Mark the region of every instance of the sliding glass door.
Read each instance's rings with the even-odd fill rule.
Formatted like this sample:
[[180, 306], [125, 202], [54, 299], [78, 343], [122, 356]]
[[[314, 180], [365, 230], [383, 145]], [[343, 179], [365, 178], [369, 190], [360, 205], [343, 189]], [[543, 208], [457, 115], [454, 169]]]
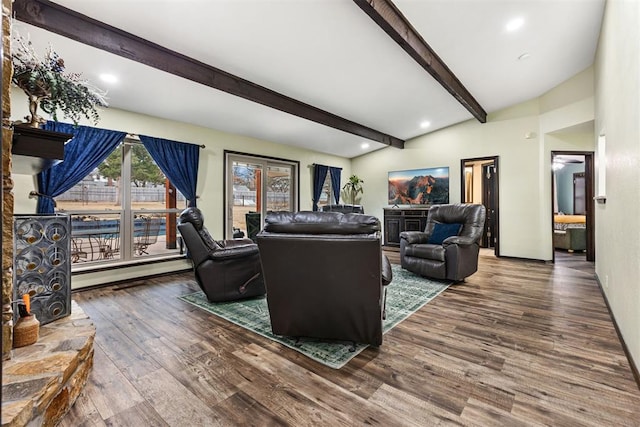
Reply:
[[263, 226], [264, 217], [268, 211], [277, 211], [281, 210], [290, 211], [297, 210], [297, 183], [298, 163], [284, 160], [272, 159], [227, 152], [225, 164], [226, 175], [225, 204], [225, 238], [232, 238], [247, 237], [253, 239]]

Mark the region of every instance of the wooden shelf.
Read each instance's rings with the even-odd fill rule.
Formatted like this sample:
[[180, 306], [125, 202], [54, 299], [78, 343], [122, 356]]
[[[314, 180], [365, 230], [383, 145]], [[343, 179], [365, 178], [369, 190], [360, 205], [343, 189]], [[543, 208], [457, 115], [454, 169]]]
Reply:
[[64, 133], [54, 132], [22, 125], [15, 125], [12, 144], [12, 173], [35, 175], [41, 171], [49, 168], [58, 163], [64, 159], [64, 144], [71, 139], [73, 135]]

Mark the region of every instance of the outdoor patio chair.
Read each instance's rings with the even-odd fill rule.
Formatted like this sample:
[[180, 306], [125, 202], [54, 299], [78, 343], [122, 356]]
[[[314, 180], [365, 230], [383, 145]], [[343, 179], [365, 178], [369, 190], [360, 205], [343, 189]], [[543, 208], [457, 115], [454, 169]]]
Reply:
[[155, 217], [142, 216], [134, 221], [134, 251], [139, 255], [148, 254], [147, 248], [157, 242], [159, 233], [162, 223], [162, 218]]

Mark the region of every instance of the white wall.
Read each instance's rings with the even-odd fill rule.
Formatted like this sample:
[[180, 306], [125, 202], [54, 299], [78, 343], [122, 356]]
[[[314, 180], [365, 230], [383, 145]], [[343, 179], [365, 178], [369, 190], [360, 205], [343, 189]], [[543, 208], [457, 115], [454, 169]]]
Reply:
[[606, 4], [604, 20], [595, 61], [596, 108], [595, 121], [596, 134], [606, 136], [606, 204], [596, 204], [596, 272], [603, 287], [616, 321], [637, 368], [640, 369], [640, 261], [640, 185], [640, 25], [640, 1], [609, 0]]
[[[552, 260], [551, 201], [551, 171], [550, 159], [552, 150], [594, 151], [593, 135], [588, 133], [588, 123], [593, 121], [593, 70], [589, 68], [539, 98], [490, 114], [485, 124], [472, 120], [418, 137], [406, 142], [403, 150], [390, 147], [353, 159], [352, 170], [365, 181], [363, 201], [366, 212], [381, 217], [387, 205], [387, 171], [448, 166], [450, 171], [450, 203], [460, 202], [460, 159], [499, 155], [500, 241], [501, 255], [544, 260]], [[552, 133], [560, 131], [561, 137]]]
[[[223, 196], [224, 150], [234, 151], [299, 161], [300, 165], [300, 210], [312, 210], [312, 163], [319, 163], [343, 168], [342, 183], [344, 184], [351, 173], [351, 161], [348, 159], [252, 138], [179, 122], [144, 115], [113, 108], [102, 110], [98, 127], [192, 143], [206, 145], [206, 149], [201, 149], [197, 193], [199, 197], [198, 206], [204, 213], [207, 228], [216, 239], [223, 238]], [[188, 267], [185, 261], [178, 262], [154, 264], [107, 272], [76, 275], [73, 280], [73, 288], [93, 285], [118, 280], [123, 280], [144, 275], [162, 273]], [[35, 213], [36, 201], [28, 198], [28, 193], [35, 188], [35, 178], [27, 175], [14, 175], [15, 213]], [[12, 95], [12, 120], [28, 115], [26, 97], [20, 90], [14, 88]]]

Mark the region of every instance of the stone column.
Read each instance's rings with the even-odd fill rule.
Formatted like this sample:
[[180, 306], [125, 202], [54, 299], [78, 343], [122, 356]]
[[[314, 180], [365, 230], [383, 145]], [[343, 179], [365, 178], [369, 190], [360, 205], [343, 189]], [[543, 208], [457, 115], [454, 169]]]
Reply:
[[10, 86], [13, 71], [11, 57], [11, 22], [12, 0], [2, 0], [2, 43], [3, 47], [2, 70], [2, 153], [2, 205], [1, 210], [2, 232], [2, 252], [1, 256], [2, 272], [1, 280], [2, 284], [2, 360], [10, 359], [11, 354], [13, 333], [13, 313], [11, 302], [13, 291], [13, 214], [14, 210], [13, 183], [11, 176], [11, 150], [13, 131], [10, 125]]

